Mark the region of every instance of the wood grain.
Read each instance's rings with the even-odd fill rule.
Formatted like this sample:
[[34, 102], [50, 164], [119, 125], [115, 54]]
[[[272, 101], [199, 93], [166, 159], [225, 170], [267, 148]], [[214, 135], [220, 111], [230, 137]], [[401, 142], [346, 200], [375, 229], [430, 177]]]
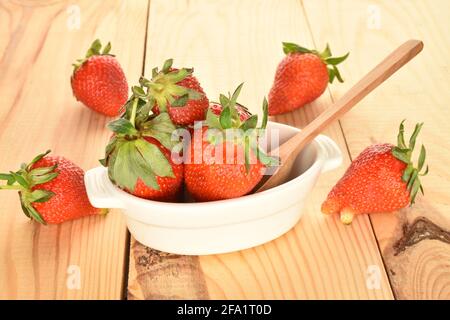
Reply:
[[[142, 70], [146, 21], [147, 1], [16, 1], [0, 1], [0, 117], [2, 124], [0, 135], [0, 171], [14, 170], [24, 161], [29, 161], [36, 154], [50, 148], [56, 154], [68, 157], [85, 169], [97, 166], [109, 134], [105, 128], [108, 119], [85, 108], [73, 98], [70, 86], [71, 65], [76, 58], [82, 57], [92, 41], [97, 37], [113, 43], [113, 50], [130, 79], [138, 77]], [[113, 211], [106, 217], [93, 217], [66, 223], [60, 226], [41, 226], [30, 221], [22, 214], [17, 196], [14, 192], [1, 191], [0, 199], [0, 299], [92, 299], [99, 298], [118, 299], [122, 297], [127, 245], [127, 234], [122, 215]], [[79, 270], [80, 287], [65, 285], [72, 275], [76, 275]], [[81, 13], [80, 28], [73, 22], [75, 12]]]
[[[212, 299], [234, 299], [261, 298], [286, 299], [293, 298], [392, 299], [392, 294], [368, 216], [357, 217], [351, 229], [343, 226], [336, 217], [325, 217], [320, 212], [320, 205], [333, 183], [343, 172], [343, 168], [323, 175], [311, 195], [302, 219], [290, 232], [270, 243], [251, 249], [228, 254], [196, 257], [191, 257], [199, 262], [198, 273], [192, 271], [192, 260], [187, 268], [177, 268], [178, 275], [170, 278], [171, 283], [164, 288], [158, 283], [153, 286], [141, 286], [144, 274], [132, 265], [139, 259], [131, 249], [128, 297], [172, 297], [195, 298], [204, 297], [204, 291], [182, 290], [173, 288], [193, 288], [196, 281], [205, 281], [208, 297]], [[146, 74], [154, 65], [161, 65], [166, 58], [173, 57], [176, 65], [193, 66], [206, 92], [211, 99], [217, 99], [219, 93], [234, 89], [239, 83], [245, 81], [240, 101], [254, 112], [259, 112], [264, 94], [268, 93], [276, 66], [282, 57], [281, 41], [293, 41], [312, 46], [313, 42], [300, 1], [297, 1], [255, 1], [167, 1], [153, 0], [151, 4], [147, 43]], [[300, 127], [305, 125], [323, 111], [331, 102], [329, 94], [324, 94], [319, 100], [297, 112], [275, 118], [275, 120]], [[339, 122], [324, 132], [339, 144], [344, 153], [345, 163], [350, 163]], [[379, 271], [379, 289], [367, 285], [368, 275], [371, 266]], [[154, 265], [153, 271], [145, 270], [149, 274], [157, 273], [163, 262], [167, 269], [168, 258], [160, 255], [161, 262]]]
[[342, 127], [346, 137], [352, 158], [373, 142], [395, 142], [398, 126], [402, 119], [407, 119], [407, 130], [410, 134], [416, 121], [425, 123], [418, 142], [419, 147], [422, 142], [427, 146], [427, 159], [430, 166], [430, 174], [423, 178], [426, 197], [419, 197], [416, 205], [394, 214], [373, 214], [371, 219], [396, 297], [400, 299], [450, 299], [450, 219], [448, 214], [450, 207], [450, 175], [447, 165], [450, 160], [450, 137], [448, 133], [450, 92], [447, 87], [450, 80], [450, 66], [448, 58], [450, 54], [450, 3], [446, 1], [338, 1], [321, 1], [303, 1], [315, 42], [320, 46], [328, 41], [335, 52], [351, 51], [350, 56], [340, 69], [346, 81], [344, 85], [331, 86], [332, 98], [337, 98], [378, 60], [394, 47], [408, 38], [422, 39], [424, 43], [423, 53], [383, 85], [343, 118]]

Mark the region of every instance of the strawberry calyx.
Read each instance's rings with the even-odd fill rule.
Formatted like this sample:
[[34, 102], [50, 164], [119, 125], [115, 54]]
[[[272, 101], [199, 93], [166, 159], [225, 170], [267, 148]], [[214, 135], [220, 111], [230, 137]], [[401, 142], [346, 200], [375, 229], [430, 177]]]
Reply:
[[403, 120], [400, 125], [397, 140], [397, 145], [392, 150], [393, 156], [407, 165], [402, 175], [402, 179], [407, 185], [407, 189], [410, 194], [410, 205], [414, 204], [416, 196], [420, 189], [422, 194], [425, 194], [419, 177], [424, 176], [428, 174], [428, 165], [424, 168], [426, 156], [426, 150], [423, 144], [419, 154], [417, 167], [415, 167], [412, 160], [412, 156], [416, 142], [416, 139], [424, 123], [417, 123], [409, 141], [408, 145], [406, 145], [404, 135], [404, 124], [405, 120]]
[[313, 50], [302, 47], [294, 43], [283, 42], [283, 50], [285, 54], [296, 53], [308, 53], [313, 54], [320, 58], [327, 67], [328, 72], [329, 76], [329, 83], [333, 83], [333, 82], [336, 77], [340, 83], [344, 82], [344, 81], [337, 67], [337, 65], [343, 62], [349, 56], [349, 52], [342, 56], [337, 57], [333, 57], [329, 45], [327, 44], [325, 49], [321, 52], [314, 49]]
[[132, 87], [133, 94], [124, 106], [124, 112], [120, 118], [109, 123], [107, 126], [114, 134], [105, 149], [105, 158], [100, 160], [101, 164], [108, 168], [108, 173], [111, 180], [119, 187], [134, 192], [137, 181], [140, 178], [147, 186], [156, 190], [160, 189], [155, 177], [174, 177], [172, 167], [169, 161], [157, 145], [147, 141], [144, 137], [150, 137], [155, 139], [164, 147], [170, 150], [179, 142], [172, 139], [172, 133], [177, 129], [170, 119], [168, 113], [164, 112], [157, 115], [151, 112], [154, 100], [145, 91], [144, 85]]
[[33, 187], [50, 181], [54, 179], [58, 176], [58, 172], [55, 171], [57, 165], [46, 167], [32, 168], [34, 164], [43, 158], [51, 152], [50, 149], [44, 153], [38, 155], [28, 164], [22, 164], [18, 171], [6, 173], [0, 173], [0, 180], [6, 180], [6, 185], [1, 185], [0, 190], [18, 190], [22, 209], [25, 214], [28, 218], [33, 219], [43, 224], [46, 224], [46, 222], [32, 204], [36, 202], [45, 202], [52, 198], [55, 194], [51, 191], [41, 189], [33, 190]]
[[87, 61], [90, 57], [98, 55], [104, 55], [115, 56], [111, 54], [110, 53], [111, 48], [111, 44], [109, 41], [102, 51], [102, 45], [100, 40], [96, 39], [91, 45], [89, 49], [87, 51], [85, 57], [81, 59], [77, 59], [75, 63], [71, 64], [74, 66], [74, 73], [80, 68], [83, 63]]
[[192, 68], [186, 68], [176, 69], [172, 68], [173, 63], [173, 59], [167, 59], [165, 62], [160, 72], [156, 66], [152, 71], [152, 76], [151, 80], [141, 77], [140, 82], [141, 86], [147, 88], [147, 99], [151, 98], [152, 102], [157, 104], [159, 111], [163, 112], [167, 110], [167, 106], [169, 103], [171, 107], [182, 107], [190, 100], [198, 100], [202, 98], [202, 94], [192, 89], [179, 85], [178, 83], [194, 73]]
[[[216, 144], [221, 143], [231, 137], [234, 143], [244, 145], [245, 164], [248, 173], [250, 168], [250, 151], [251, 149], [260, 162], [267, 166], [278, 165], [278, 160], [269, 156], [259, 148], [257, 141], [263, 134], [266, 128], [268, 120], [268, 103], [265, 97], [263, 101], [263, 118], [260, 126], [258, 128], [258, 115], [252, 115], [247, 109], [237, 102], [237, 99], [243, 86], [242, 82], [231, 95], [229, 92], [227, 96], [220, 94], [219, 99], [222, 109], [218, 115], [216, 110], [208, 108], [205, 123], [208, 128], [207, 140], [212, 144]], [[236, 106], [243, 108], [248, 112], [250, 116], [245, 121], [241, 121], [239, 112]], [[227, 136], [227, 131], [234, 130], [232, 135]]]

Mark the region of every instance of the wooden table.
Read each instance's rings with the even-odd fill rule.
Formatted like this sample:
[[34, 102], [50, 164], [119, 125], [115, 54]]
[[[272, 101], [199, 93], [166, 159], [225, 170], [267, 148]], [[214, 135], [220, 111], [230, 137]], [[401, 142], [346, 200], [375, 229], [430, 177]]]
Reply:
[[[0, 171], [14, 169], [23, 161], [48, 148], [73, 160], [85, 169], [97, 166], [109, 134], [104, 125], [110, 120], [83, 107], [72, 96], [69, 81], [73, 60], [82, 56], [92, 40], [97, 37], [113, 43], [113, 50], [123, 67], [131, 84], [171, 56], [178, 65], [193, 66], [207, 94], [213, 98], [245, 81], [241, 102], [257, 113], [263, 96], [268, 93], [277, 63], [282, 58], [281, 41], [290, 41], [321, 49], [329, 42], [335, 54], [352, 52], [341, 68], [346, 83], [332, 85], [322, 97], [307, 107], [273, 120], [301, 127], [314, 118], [397, 45], [410, 38], [422, 39], [426, 45], [423, 53], [379, 88], [325, 133], [339, 144], [344, 154], [344, 165], [339, 169], [323, 175], [311, 195], [303, 218], [291, 231], [270, 243], [244, 251], [214, 256], [188, 257], [165, 254], [144, 247], [129, 237], [122, 214], [114, 210], [106, 217], [87, 218], [57, 226], [41, 226], [28, 220], [21, 212], [17, 197], [13, 192], [0, 191], [0, 299], [150, 299], [154, 298], [299, 299], [409, 299], [450, 298], [450, 172], [447, 167], [450, 160], [450, 92], [448, 88], [450, 81], [450, 2], [445, 0], [361, 1], [290, 0], [234, 1], [176, 1], [154, 0], [114, 1], [0, 0]], [[320, 205], [330, 188], [343, 173], [351, 158], [372, 142], [395, 142], [398, 124], [406, 117], [408, 131], [419, 121], [425, 122], [419, 142], [426, 143], [431, 172], [423, 181], [427, 197], [420, 197], [415, 206], [396, 213], [358, 216], [351, 226], [342, 226], [337, 217], [325, 217], [320, 212]]]

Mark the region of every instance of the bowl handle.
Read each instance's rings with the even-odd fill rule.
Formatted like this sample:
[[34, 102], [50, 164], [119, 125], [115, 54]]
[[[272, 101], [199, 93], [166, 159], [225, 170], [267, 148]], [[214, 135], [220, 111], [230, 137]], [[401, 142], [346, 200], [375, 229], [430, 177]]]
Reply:
[[332, 139], [327, 136], [323, 135], [318, 135], [315, 139], [320, 145], [325, 153], [325, 158], [326, 156], [325, 162], [322, 168], [322, 172], [326, 172], [335, 169], [341, 165], [343, 160], [342, 154], [338, 146]]
[[94, 207], [99, 208], [125, 208], [121, 200], [113, 195], [110, 189], [110, 183], [109, 178], [107, 172], [107, 168], [101, 167], [96, 167], [98, 168], [91, 169], [86, 172], [84, 178], [87, 193], [89, 200]]

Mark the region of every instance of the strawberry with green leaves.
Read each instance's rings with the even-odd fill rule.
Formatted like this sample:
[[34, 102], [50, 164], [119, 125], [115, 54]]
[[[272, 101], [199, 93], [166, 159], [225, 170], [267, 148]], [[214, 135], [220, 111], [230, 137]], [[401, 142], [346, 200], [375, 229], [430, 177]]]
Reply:
[[342, 62], [348, 57], [349, 53], [343, 56], [337, 57], [333, 57], [328, 44], [323, 52], [319, 52], [316, 50], [310, 50], [293, 43], [283, 43], [283, 50], [286, 55], [279, 64], [276, 71], [274, 82], [269, 94], [269, 115], [275, 115], [285, 113], [302, 107], [318, 98], [325, 90], [328, 84], [333, 82], [336, 77], [341, 82], [344, 82], [336, 66]]
[[109, 43], [102, 49], [101, 43], [98, 39], [93, 42], [84, 59], [78, 59], [74, 66], [74, 70], [71, 79], [71, 84], [74, 96], [80, 101], [88, 107], [93, 110], [108, 116], [118, 116], [121, 108], [128, 98], [128, 84], [124, 73], [119, 63], [115, 57], [110, 54], [111, 44]]
[[148, 89], [149, 98], [154, 99], [155, 105], [153, 109], [153, 113], [167, 112], [174, 124], [186, 126], [193, 125], [195, 121], [201, 121], [205, 119], [206, 110], [208, 109], [209, 102], [198, 80], [193, 74], [193, 69], [182, 68], [180, 69], [172, 68], [173, 60], [169, 58], [164, 64], [160, 72], [157, 67], [152, 70], [152, 80], [141, 78], [141, 84]]
[[[240, 197], [250, 192], [262, 178], [267, 165], [273, 164], [274, 160], [263, 153], [259, 148], [257, 141], [258, 133], [257, 126], [258, 118], [255, 114], [248, 117], [243, 121], [236, 106], [238, 96], [242, 87], [242, 83], [231, 96], [220, 95], [221, 112], [218, 116], [214, 108], [208, 110], [205, 124], [200, 127], [196, 127], [185, 156], [185, 184], [188, 191], [196, 201], [212, 201]], [[267, 101], [263, 100], [264, 117], [260, 129], [265, 129], [267, 122]]]
[[172, 160], [171, 151], [176, 143], [171, 137], [172, 133], [176, 128], [170, 119], [169, 115], [165, 112], [156, 115], [151, 112], [155, 102], [151, 99], [143, 86], [136, 86], [132, 88], [133, 94], [125, 106], [125, 112], [120, 118], [108, 124], [108, 128], [114, 133], [105, 151], [105, 158], [101, 160], [102, 164], [107, 167], [110, 180], [120, 188], [132, 194], [142, 198], [161, 201], [175, 201], [179, 194], [183, 182], [184, 168], [182, 163], [176, 163]]
[[399, 131], [397, 146], [386, 143], [373, 145], [367, 148], [355, 159], [342, 177], [330, 192], [326, 200], [322, 205], [322, 212], [326, 214], [340, 213], [341, 221], [345, 224], [350, 224], [353, 218], [357, 214], [395, 211], [414, 203], [417, 193], [423, 190], [419, 177], [428, 174], [428, 167], [424, 168], [426, 153], [424, 146], [421, 147], [417, 168], [412, 161], [412, 154], [414, 150], [417, 137], [423, 124], [417, 124], [407, 146], [404, 137], [404, 126], [402, 121]]
[[21, 206], [26, 216], [43, 224], [59, 224], [66, 221], [92, 215], [106, 214], [107, 210], [94, 208], [90, 203], [88, 199], [84, 183], [84, 173], [82, 169], [69, 160], [62, 157], [48, 156], [50, 151], [37, 156], [28, 164], [22, 164], [18, 171], [8, 173], [0, 174], [0, 180], [6, 180], [6, 185], [1, 185], [0, 190], [18, 190], [20, 199]]

